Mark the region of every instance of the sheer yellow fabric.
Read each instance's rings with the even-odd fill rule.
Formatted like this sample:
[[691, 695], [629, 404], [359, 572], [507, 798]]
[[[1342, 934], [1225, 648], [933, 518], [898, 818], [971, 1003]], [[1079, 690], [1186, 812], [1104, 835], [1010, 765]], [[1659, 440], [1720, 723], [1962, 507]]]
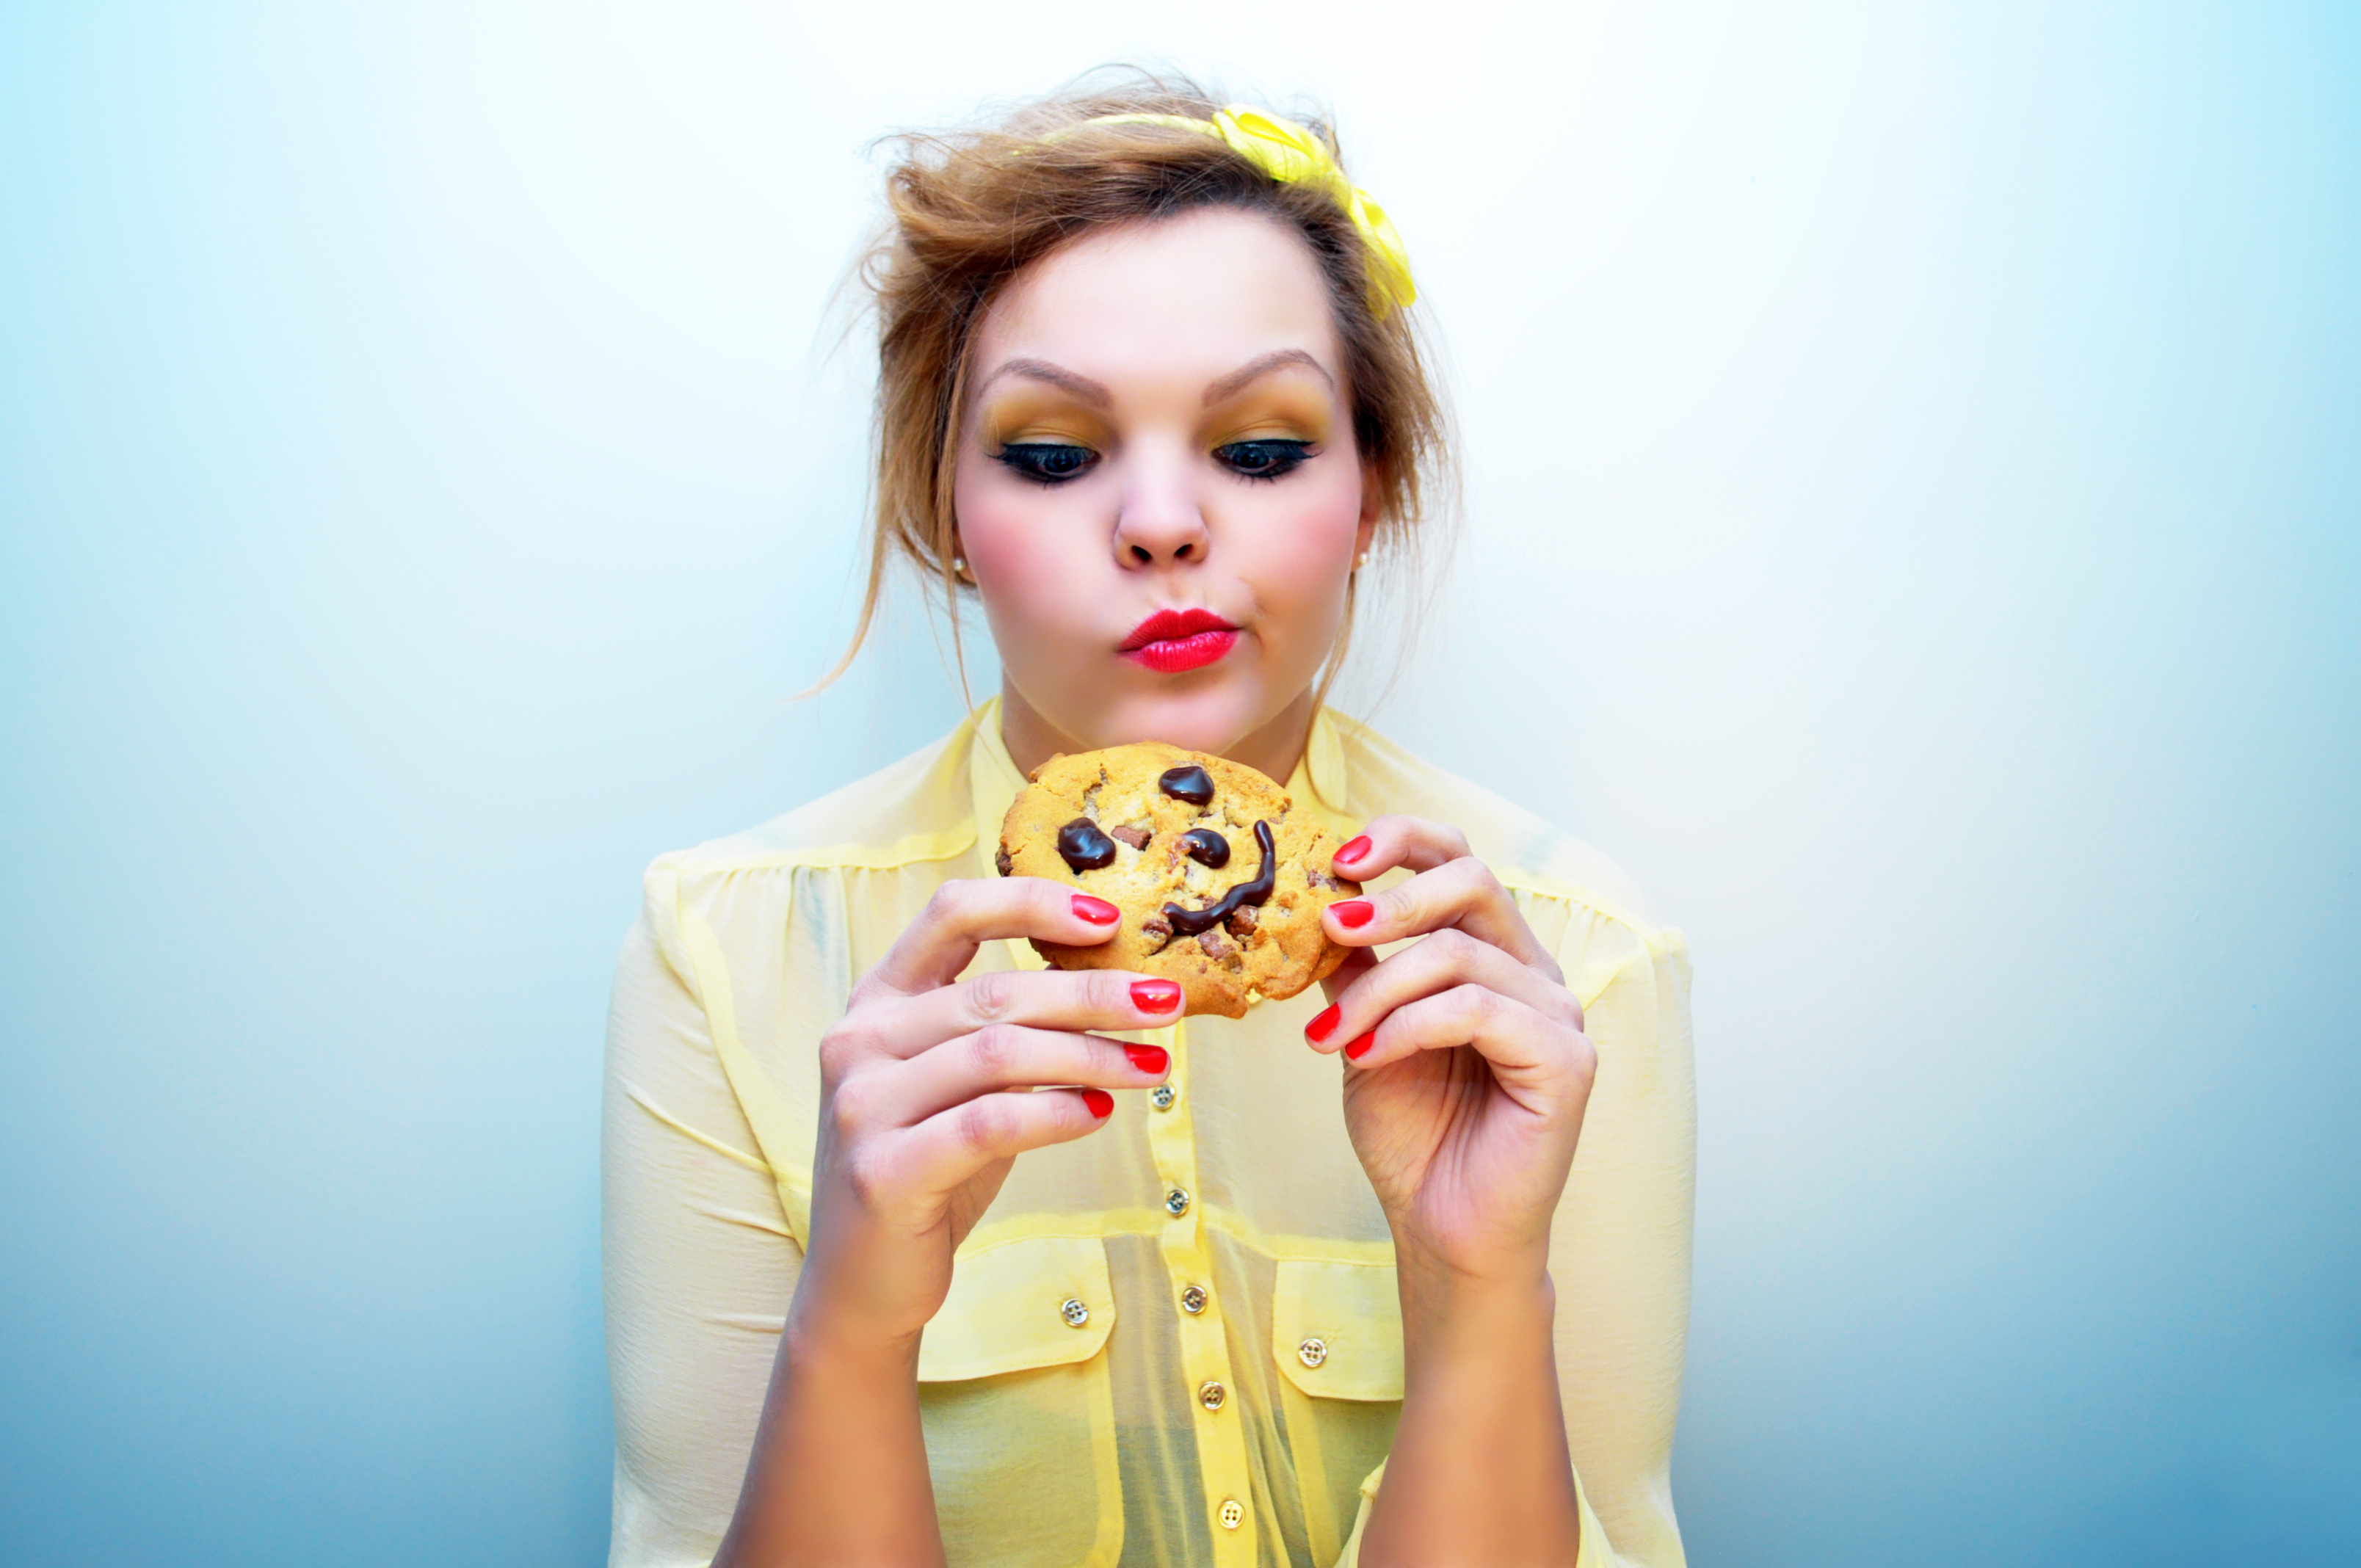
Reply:
[[[1317, 992], [1143, 1035], [1172, 1050], [1171, 1103], [1121, 1094], [1110, 1124], [1079, 1142], [1027, 1154], [957, 1259], [950, 1299], [925, 1332], [919, 1368], [928, 1450], [944, 1540], [952, 1563], [1006, 1568], [1080, 1564], [1352, 1565], [1400, 1406], [1401, 1333], [1388, 1229], [1345, 1135], [1335, 1060], [1305, 1049], [1300, 1030], [1323, 1003]], [[611, 1563], [622, 1568], [708, 1563], [732, 1511], [807, 1223], [818, 1085], [815, 1047], [858, 981], [946, 878], [989, 876], [999, 821], [1020, 785], [989, 702], [942, 742], [762, 828], [657, 860], [617, 975], [610, 1035], [605, 1144], [607, 1302], [618, 1443]], [[1600, 1066], [1582, 1142], [1552, 1236], [1558, 1368], [1583, 1511], [1582, 1568], [1682, 1563], [1668, 1474], [1687, 1313], [1694, 1119], [1685, 942], [1645, 918], [1620, 874], [1595, 852], [1341, 717], [1322, 713], [1290, 790], [1348, 828], [1391, 811], [1455, 823], [1510, 889], [1585, 1006]], [[975, 968], [1039, 967], [1029, 948], [1000, 942]]]

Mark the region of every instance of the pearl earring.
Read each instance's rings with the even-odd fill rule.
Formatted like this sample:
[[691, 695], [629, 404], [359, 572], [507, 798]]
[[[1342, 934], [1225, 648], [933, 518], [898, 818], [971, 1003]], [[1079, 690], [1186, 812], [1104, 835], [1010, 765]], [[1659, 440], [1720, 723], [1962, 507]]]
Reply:
[[1369, 558], [1368, 552], [1365, 550], [1359, 553], [1355, 559], [1354, 566], [1356, 570], [1366, 568]]
[[954, 555], [951, 563], [955, 576], [963, 580], [970, 580], [968, 567], [963, 556]]

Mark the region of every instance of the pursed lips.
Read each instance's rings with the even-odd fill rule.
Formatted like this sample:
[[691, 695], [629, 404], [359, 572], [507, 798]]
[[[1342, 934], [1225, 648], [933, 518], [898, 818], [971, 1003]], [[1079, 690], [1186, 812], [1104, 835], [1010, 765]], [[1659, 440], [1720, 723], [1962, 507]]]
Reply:
[[1157, 611], [1137, 626], [1116, 650], [1125, 657], [1160, 673], [1180, 673], [1210, 665], [1226, 655], [1237, 641], [1237, 628], [1218, 616], [1201, 609], [1180, 610], [1169, 609]]

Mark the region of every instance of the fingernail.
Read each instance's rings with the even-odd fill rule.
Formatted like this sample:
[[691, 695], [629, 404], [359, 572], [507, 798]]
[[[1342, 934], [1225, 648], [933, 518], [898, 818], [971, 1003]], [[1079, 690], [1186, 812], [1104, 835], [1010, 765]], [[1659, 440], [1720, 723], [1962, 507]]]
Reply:
[[1077, 916], [1094, 925], [1109, 925], [1120, 920], [1120, 911], [1115, 905], [1087, 894], [1074, 894], [1071, 899], [1072, 911]]
[[1133, 982], [1128, 989], [1135, 1005], [1142, 1011], [1156, 1014], [1168, 1013], [1179, 1006], [1182, 999], [1182, 990], [1177, 983], [1162, 980], [1147, 980]]
[[1372, 847], [1371, 841], [1365, 834], [1355, 837], [1336, 851], [1333, 858], [1335, 862], [1356, 861], [1367, 854]]
[[1083, 1089], [1081, 1092], [1084, 1103], [1095, 1118], [1103, 1120], [1111, 1115], [1115, 1102], [1112, 1094], [1103, 1090], [1095, 1089]]
[[1329, 906], [1344, 927], [1356, 928], [1367, 925], [1374, 916], [1374, 905], [1367, 900], [1354, 899], [1340, 902]]
[[1345, 1047], [1343, 1052], [1347, 1058], [1357, 1061], [1370, 1049], [1374, 1042], [1374, 1031], [1358, 1037]]
[[1304, 1032], [1307, 1038], [1315, 1044], [1324, 1042], [1336, 1027], [1341, 1016], [1340, 1006], [1331, 1005], [1314, 1017], [1305, 1026]]
[[1124, 1050], [1132, 1066], [1137, 1070], [1153, 1075], [1162, 1075], [1169, 1066], [1169, 1052], [1162, 1047], [1143, 1044], [1125, 1044]]

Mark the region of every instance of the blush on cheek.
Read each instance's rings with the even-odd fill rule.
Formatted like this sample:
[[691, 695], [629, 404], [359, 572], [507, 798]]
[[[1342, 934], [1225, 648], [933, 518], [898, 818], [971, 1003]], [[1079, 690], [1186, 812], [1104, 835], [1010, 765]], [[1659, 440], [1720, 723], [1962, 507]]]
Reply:
[[[1017, 672], [1051, 667], [1105, 640], [1090, 617], [1107, 591], [1104, 553], [1064, 525], [1065, 498], [1052, 496], [1010, 474], [973, 471], [964, 456], [956, 480], [961, 550], [981, 592], [994, 641], [1007, 667]], [[995, 466], [977, 459], [974, 468], [988, 470]]]
[[1257, 574], [1267, 586], [1286, 591], [1297, 605], [1318, 604], [1341, 597], [1351, 570], [1358, 532], [1359, 486], [1340, 486], [1306, 505], [1290, 509], [1290, 515], [1273, 518], [1256, 546], [1264, 555], [1266, 569]]

